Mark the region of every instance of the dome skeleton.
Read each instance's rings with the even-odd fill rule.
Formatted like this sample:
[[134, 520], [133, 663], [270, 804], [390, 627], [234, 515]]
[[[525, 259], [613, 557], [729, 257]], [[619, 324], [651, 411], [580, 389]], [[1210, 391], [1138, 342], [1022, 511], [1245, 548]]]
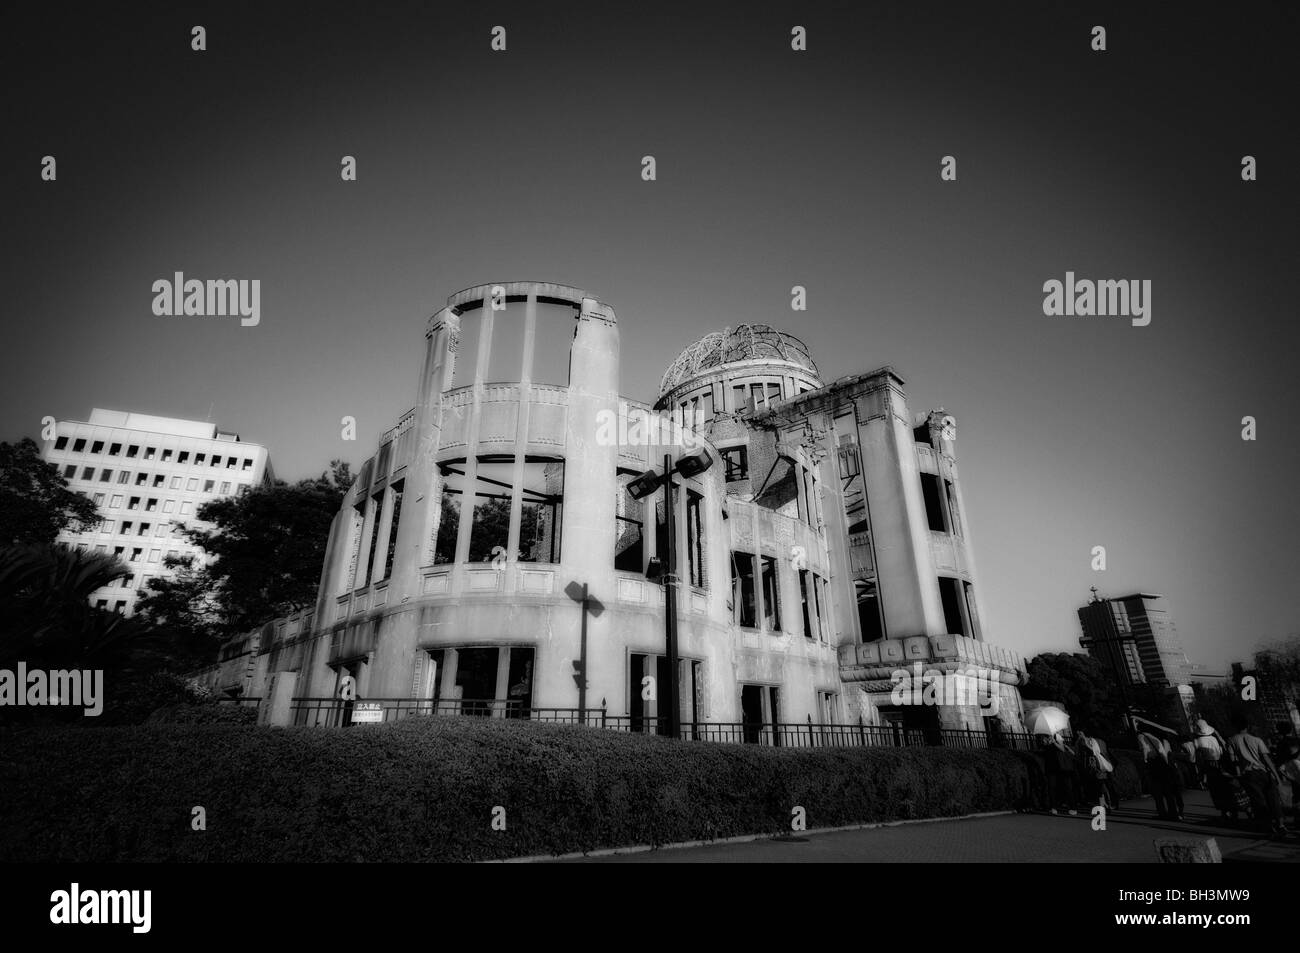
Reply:
[[727, 364], [755, 360], [779, 360], [799, 365], [815, 375], [820, 375], [804, 343], [794, 336], [766, 325], [743, 324], [733, 328], [729, 328], [708, 334], [682, 351], [665, 373], [661, 383], [660, 394], [665, 394], [691, 378], [707, 371]]

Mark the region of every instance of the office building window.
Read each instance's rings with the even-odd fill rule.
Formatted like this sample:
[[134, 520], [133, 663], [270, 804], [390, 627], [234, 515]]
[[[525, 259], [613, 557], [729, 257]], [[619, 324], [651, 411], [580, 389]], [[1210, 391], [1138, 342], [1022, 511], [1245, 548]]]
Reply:
[[73, 452], [80, 452], [84, 451], [87, 441], [83, 438], [75, 440], [73, 447]]
[[175, 506], [175, 501], [169, 499], [164, 502], [162, 511], [165, 513], [173, 513]]
[[229, 494], [231, 490], [231, 482], [221, 482], [219, 491], [221, 495], [225, 495]]
[[62, 436], [57, 438], [55, 445], [55, 450], [64, 450], [67, 446], [69, 437]]
[[134, 458], [138, 456], [139, 450], [139, 445], [129, 445], [127, 449], [127, 458]]
[[121, 454], [122, 444], [120, 443], [114, 443], [110, 445], [109, 454], [111, 456], [117, 456]]
[[161, 462], [170, 462], [174, 452], [170, 449], [162, 449]]
[[145, 451], [144, 460], [151, 460], [155, 459], [157, 452], [156, 448], [152, 447], [146, 447]]
[[188, 478], [186, 486], [187, 491], [195, 491], [198, 486], [198, 478]]
[[75, 465], [65, 465], [63, 473], [65, 479], [70, 479], [75, 478], [76, 473], [76, 469]]
[[210, 467], [219, 467], [222, 458], [218, 455], [212, 455], [210, 462]]
[[112, 496], [110, 503], [110, 508], [116, 509], [121, 507], [123, 500], [123, 496], [116, 494]]
[[147, 535], [151, 524], [146, 522], [141, 522], [138, 535], [143, 536]]
[[226, 461], [226, 469], [234, 469], [239, 461], [233, 457], [228, 457]]
[[144, 472], [141, 472], [136, 475], [135, 486], [145, 486], [148, 482], [148, 474]]
[[247, 458], [242, 461], [242, 465], [241, 469], [244, 471], [250, 471], [252, 468], [253, 460]]
[[[131, 562], [138, 562], [143, 551], [141, 548], [132, 548], [129, 560]], [[124, 586], [128, 584], [124, 582]]]
[[215, 481], [211, 480], [205, 480], [203, 486], [203, 493], [210, 493], [214, 491]]
[[159, 500], [156, 498], [149, 498], [146, 504], [146, 512], [152, 512], [156, 511]]
[[105, 499], [105, 493], [95, 493], [93, 496], [93, 500], [96, 505], [102, 505]]
[[110, 482], [113, 471], [110, 469], [101, 469], [100, 482]]
[[163, 486], [165, 482], [165, 475], [161, 474], [158, 474], [153, 477], [152, 487], [159, 488]]
[[93, 479], [95, 471], [95, 467], [84, 467], [82, 473], [81, 478], [84, 480], [89, 480]]
[[185, 451], [179, 451], [177, 459], [178, 464], [183, 464], [187, 463], [191, 452]]
[[140, 497], [131, 497], [127, 505], [128, 510], [135, 510], [139, 508], [141, 499]]
[[92, 444], [91, 453], [99, 454], [103, 453], [104, 441], [94, 441]]
[[130, 475], [129, 471], [123, 470], [119, 472], [117, 484], [128, 484]]
[[161, 551], [157, 549], [152, 549], [149, 553], [148, 559], [147, 561], [151, 563], [156, 563], [160, 561]]
[[192, 511], [192, 503], [188, 501], [182, 501], [180, 509], [180, 515], [189, 515]]
[[178, 476], [171, 477], [170, 485], [170, 489], [176, 490], [181, 488], [182, 482], [182, 478]]
[[204, 465], [206, 458], [206, 453], [196, 453], [195, 458], [195, 465]]

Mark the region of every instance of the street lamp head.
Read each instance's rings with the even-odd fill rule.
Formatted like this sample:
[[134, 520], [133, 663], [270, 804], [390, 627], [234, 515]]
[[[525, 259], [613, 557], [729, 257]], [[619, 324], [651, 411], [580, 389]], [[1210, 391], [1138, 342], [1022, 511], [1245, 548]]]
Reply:
[[655, 492], [661, 484], [662, 478], [656, 470], [649, 469], [627, 484], [627, 491], [633, 499], [639, 500], [649, 496]]
[[675, 466], [675, 470], [684, 478], [690, 478], [709, 469], [714, 462], [711, 456], [705, 449], [701, 448], [695, 450], [680, 457]]

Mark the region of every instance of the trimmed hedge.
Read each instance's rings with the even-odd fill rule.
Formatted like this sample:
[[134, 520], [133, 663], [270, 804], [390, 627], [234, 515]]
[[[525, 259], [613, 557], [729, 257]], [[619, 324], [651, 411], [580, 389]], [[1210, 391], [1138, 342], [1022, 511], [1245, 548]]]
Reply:
[[201, 702], [168, 705], [154, 711], [145, 720], [145, 725], [253, 725], [257, 723], [258, 713], [256, 706], [221, 704], [214, 702]]
[[[466, 861], [791, 831], [791, 808], [803, 806], [809, 828], [1032, 807], [1032, 754], [934, 748], [784, 749], [692, 742], [576, 727], [488, 719], [428, 718], [344, 730], [157, 724], [136, 727], [25, 729], [0, 734], [0, 861], [100, 862], [105, 861]], [[206, 809], [206, 831], [190, 830], [195, 805]], [[506, 808], [506, 831], [491, 830], [493, 807]]]

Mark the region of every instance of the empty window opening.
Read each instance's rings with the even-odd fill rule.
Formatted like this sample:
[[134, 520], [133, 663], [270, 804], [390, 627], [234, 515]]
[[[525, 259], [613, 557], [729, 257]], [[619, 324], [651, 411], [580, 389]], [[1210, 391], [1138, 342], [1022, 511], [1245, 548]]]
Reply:
[[626, 486], [640, 474], [635, 471], [619, 468], [616, 475], [618, 486], [616, 501], [616, 529], [614, 559], [614, 569], [641, 574], [645, 568], [645, 544], [644, 535], [645, 501], [633, 499]]
[[729, 483], [748, 479], [749, 474], [748, 467], [747, 446], [738, 446], [721, 449], [720, 454], [724, 465], [725, 481]]
[[963, 611], [964, 595], [961, 590], [960, 580], [950, 577], [939, 577], [939, 584], [945, 623], [947, 633], [957, 635], [972, 636]]
[[777, 632], [781, 631], [781, 625], [779, 591], [779, 582], [775, 558], [770, 556], [762, 556], [761, 561], [764, 618], [766, 626], [770, 631]]
[[943, 532], [947, 531], [940, 494], [939, 478], [935, 474], [920, 473], [925, 508], [928, 525], [930, 530], [936, 532]]
[[731, 562], [732, 584], [733, 618], [738, 625], [752, 628], [757, 626], [754, 555], [734, 550]]

